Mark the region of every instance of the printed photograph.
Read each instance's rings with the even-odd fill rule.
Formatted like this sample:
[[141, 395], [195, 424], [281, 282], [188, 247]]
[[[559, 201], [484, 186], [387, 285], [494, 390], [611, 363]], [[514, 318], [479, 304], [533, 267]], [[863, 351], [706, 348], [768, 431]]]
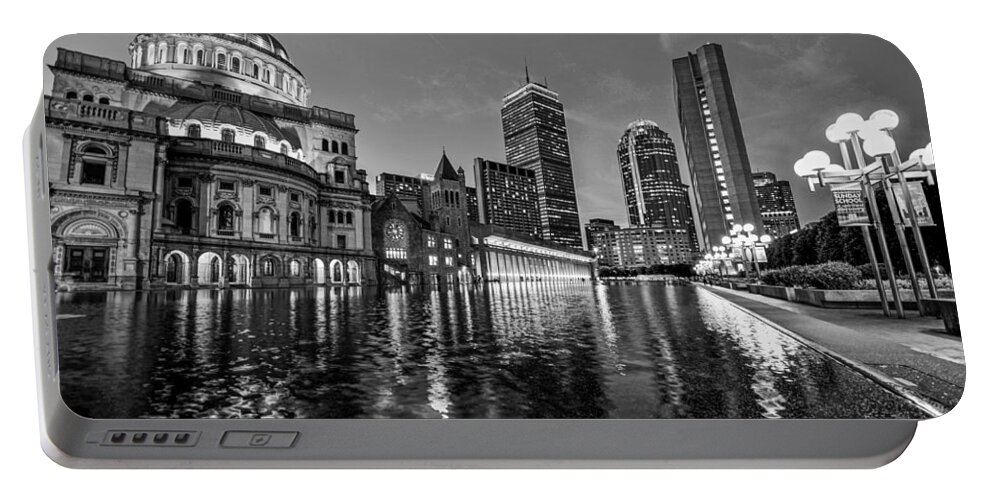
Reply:
[[413, 419], [932, 418], [954, 407], [964, 390], [965, 366], [935, 163], [920, 81], [910, 61], [887, 41], [867, 35], [374, 35], [150, 33], [69, 35], [53, 42], [44, 58], [44, 156], [51, 210], [52, 265], [61, 396], [72, 411], [90, 418], [386, 418]]

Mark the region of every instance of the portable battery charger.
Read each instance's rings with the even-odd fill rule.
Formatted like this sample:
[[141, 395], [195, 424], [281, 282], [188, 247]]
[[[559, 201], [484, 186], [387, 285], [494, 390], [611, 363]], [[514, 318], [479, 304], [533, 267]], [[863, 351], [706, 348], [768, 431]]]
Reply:
[[71, 467], [876, 467], [896, 458], [912, 440], [918, 421], [942, 415], [957, 404], [964, 386], [965, 364], [924, 100], [917, 74], [898, 48], [866, 35], [678, 35], [513, 35], [287, 35], [171, 33], [67, 36], [54, 42], [46, 56], [44, 95], [25, 139], [42, 442], [51, 459]]

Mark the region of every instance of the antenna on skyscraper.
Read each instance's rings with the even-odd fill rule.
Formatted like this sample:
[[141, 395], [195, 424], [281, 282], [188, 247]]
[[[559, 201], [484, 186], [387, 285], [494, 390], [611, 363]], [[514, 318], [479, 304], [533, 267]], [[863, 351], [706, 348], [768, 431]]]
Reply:
[[527, 60], [526, 56], [524, 59], [525, 69], [526, 83], [530, 83], [529, 73], [527, 61]]
[[544, 87], [547, 88], [548, 88], [547, 77], [546, 75], [544, 78]]

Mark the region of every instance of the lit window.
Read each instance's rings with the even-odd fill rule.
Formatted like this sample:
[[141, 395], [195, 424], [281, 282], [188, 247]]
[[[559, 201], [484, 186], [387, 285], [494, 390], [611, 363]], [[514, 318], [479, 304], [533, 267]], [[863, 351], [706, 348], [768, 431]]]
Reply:
[[453, 243], [452, 239], [448, 238], [444, 238], [444, 248], [449, 250], [453, 248]]
[[427, 240], [427, 246], [430, 248], [435, 248], [437, 245], [436, 237], [432, 235], [428, 235]]
[[437, 266], [438, 264], [438, 259], [437, 255], [429, 255], [428, 258], [428, 262], [430, 266]]
[[448, 266], [453, 266], [453, 258], [450, 256], [446, 256], [445, 259], [445, 265]]

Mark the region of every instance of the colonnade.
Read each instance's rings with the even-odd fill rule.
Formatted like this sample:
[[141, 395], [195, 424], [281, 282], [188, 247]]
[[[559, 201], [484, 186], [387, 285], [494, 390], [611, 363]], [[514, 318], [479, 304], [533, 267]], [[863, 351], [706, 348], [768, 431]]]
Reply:
[[587, 280], [593, 277], [592, 263], [578, 260], [555, 258], [548, 256], [509, 251], [495, 248], [482, 248], [477, 255], [477, 273], [487, 281], [576, 280]]

